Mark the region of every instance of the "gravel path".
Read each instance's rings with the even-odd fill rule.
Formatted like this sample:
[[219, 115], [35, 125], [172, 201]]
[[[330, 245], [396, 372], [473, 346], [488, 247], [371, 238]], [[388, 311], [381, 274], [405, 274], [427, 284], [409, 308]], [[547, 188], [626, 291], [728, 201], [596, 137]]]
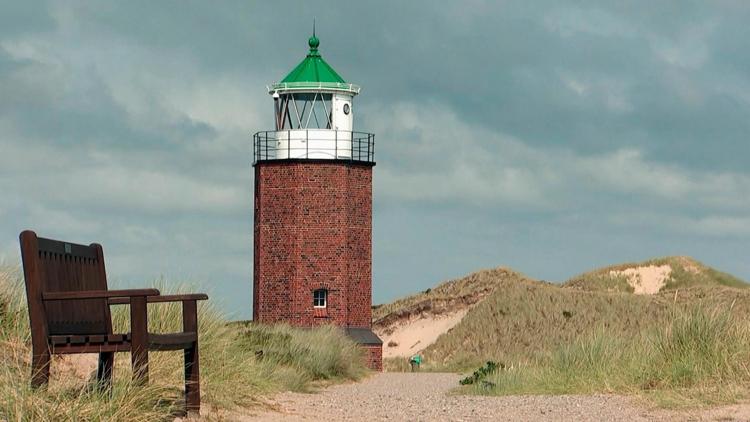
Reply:
[[487, 420], [530, 421], [655, 421], [677, 420], [712, 421], [750, 420], [749, 406], [729, 406], [696, 413], [680, 413], [645, 408], [628, 397], [599, 395], [589, 396], [518, 396], [493, 397], [458, 395], [451, 394], [451, 390], [458, 386], [459, 375], [436, 373], [384, 373], [374, 375], [358, 383], [336, 385], [316, 394], [282, 393], [274, 398], [279, 412], [273, 412], [237, 417], [240, 421], [356, 421], [373, 420], [406, 421], [464, 421]]

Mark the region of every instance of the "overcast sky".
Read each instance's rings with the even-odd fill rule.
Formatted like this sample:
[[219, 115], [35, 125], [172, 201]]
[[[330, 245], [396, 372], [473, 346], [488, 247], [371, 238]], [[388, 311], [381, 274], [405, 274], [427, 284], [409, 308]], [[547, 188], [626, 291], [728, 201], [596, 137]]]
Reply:
[[19, 231], [30, 227], [43, 236], [104, 245], [110, 279], [119, 286], [141, 286], [163, 276], [171, 283], [188, 281], [205, 290], [235, 319], [251, 316], [252, 244], [252, 133], [273, 127], [273, 106], [264, 86], [282, 78], [304, 57], [314, 17], [322, 55], [346, 80], [364, 87], [356, 100], [355, 130], [376, 133], [377, 165], [374, 169], [374, 302], [384, 302], [481, 268], [505, 265], [539, 279], [561, 281], [597, 266], [667, 255], [688, 255], [750, 280], [750, 2], [610, 2], [498, 2], [464, 1], [437, 6], [434, 1], [322, 2], [205, 2], [201, 1], [43, 2], [0, 0], [0, 255], [17, 260]]

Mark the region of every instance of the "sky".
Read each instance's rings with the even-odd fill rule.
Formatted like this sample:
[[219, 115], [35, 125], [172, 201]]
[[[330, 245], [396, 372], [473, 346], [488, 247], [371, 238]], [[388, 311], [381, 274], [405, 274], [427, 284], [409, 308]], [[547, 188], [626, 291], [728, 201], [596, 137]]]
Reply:
[[507, 266], [537, 279], [558, 282], [603, 265], [670, 255], [685, 255], [750, 280], [750, 141], [750, 3], [743, 1], [602, 2], [598, 1], [465, 1], [293, 2], [202, 1], [50, 2], [0, 0], [0, 257], [10, 263], [18, 261], [18, 234], [29, 227], [40, 235], [86, 244], [103, 243], [111, 286], [140, 287], [163, 279], [167, 285], [189, 284], [211, 295], [211, 300], [232, 318], [251, 317], [253, 192], [252, 133], [273, 127], [273, 102], [264, 87], [283, 78], [304, 57], [314, 18], [322, 56], [345, 80], [363, 86], [355, 102], [355, 130], [375, 133], [373, 236], [373, 301], [380, 304], [486, 267]]

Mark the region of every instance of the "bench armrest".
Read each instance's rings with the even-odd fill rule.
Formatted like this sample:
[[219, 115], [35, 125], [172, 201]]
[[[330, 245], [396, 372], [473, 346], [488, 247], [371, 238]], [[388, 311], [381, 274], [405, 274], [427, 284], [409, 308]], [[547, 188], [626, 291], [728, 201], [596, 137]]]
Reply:
[[41, 294], [44, 301], [63, 300], [98, 299], [111, 298], [116, 298], [120, 297], [124, 298], [135, 297], [146, 297], [157, 296], [161, 293], [156, 289], [128, 289], [126, 290], [100, 290], [78, 291], [52, 292], [45, 292]]
[[[191, 300], [208, 300], [208, 295], [200, 293], [198, 294], [187, 294], [169, 295], [165, 295], [151, 296], [147, 297], [147, 302], [150, 303], [173, 302], [177, 302]], [[130, 304], [130, 299], [126, 297], [118, 297], [109, 299], [108, 303], [111, 305], [124, 304]]]

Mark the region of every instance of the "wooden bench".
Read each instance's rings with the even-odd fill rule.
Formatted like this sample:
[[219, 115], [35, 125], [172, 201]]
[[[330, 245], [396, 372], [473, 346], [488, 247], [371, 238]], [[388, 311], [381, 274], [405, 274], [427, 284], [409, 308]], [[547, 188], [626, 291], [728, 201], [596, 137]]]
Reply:
[[[187, 412], [200, 412], [200, 396], [197, 301], [209, 299], [206, 294], [162, 295], [155, 289], [108, 290], [102, 246], [96, 243], [86, 246], [55, 240], [40, 238], [33, 231], [23, 231], [20, 238], [32, 339], [32, 387], [45, 386], [49, 381], [51, 354], [99, 353], [97, 377], [100, 386], [108, 388], [111, 384], [115, 352], [130, 352], [134, 381], [148, 383], [148, 355], [150, 350], [184, 350], [185, 386], [185, 403]], [[147, 303], [182, 302], [183, 312], [183, 332], [171, 334], [148, 333]], [[114, 304], [129, 304], [131, 333], [113, 333], [110, 307]]]

